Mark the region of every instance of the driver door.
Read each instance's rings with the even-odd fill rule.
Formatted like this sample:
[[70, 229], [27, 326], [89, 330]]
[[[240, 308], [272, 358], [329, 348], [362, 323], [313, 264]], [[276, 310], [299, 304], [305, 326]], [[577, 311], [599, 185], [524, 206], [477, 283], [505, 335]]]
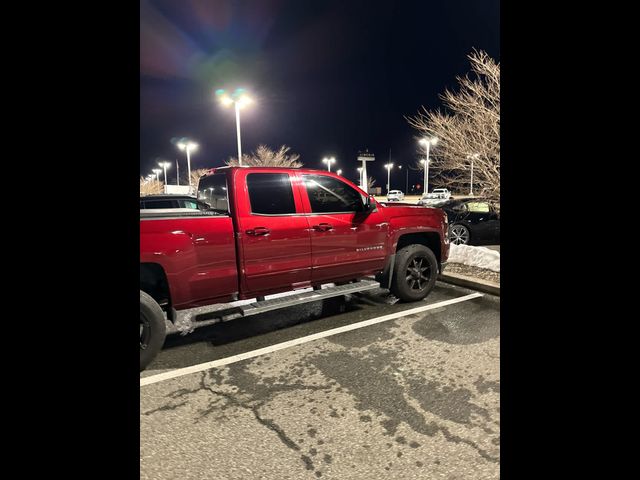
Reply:
[[385, 216], [376, 209], [366, 211], [364, 201], [367, 196], [353, 186], [338, 178], [329, 174], [302, 174], [303, 202], [311, 236], [312, 265], [311, 282], [328, 281], [343, 278], [357, 278], [377, 270], [382, 270], [385, 262], [386, 248], [389, 226]]

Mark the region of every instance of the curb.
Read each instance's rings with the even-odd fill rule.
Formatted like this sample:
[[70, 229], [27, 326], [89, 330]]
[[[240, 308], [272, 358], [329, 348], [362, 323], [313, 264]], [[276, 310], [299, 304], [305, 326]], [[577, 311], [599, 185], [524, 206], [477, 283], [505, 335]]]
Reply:
[[448, 283], [476, 290], [498, 296], [500, 296], [500, 285], [495, 283], [475, 278], [457, 274], [449, 273], [443, 273], [438, 276], [438, 280]]

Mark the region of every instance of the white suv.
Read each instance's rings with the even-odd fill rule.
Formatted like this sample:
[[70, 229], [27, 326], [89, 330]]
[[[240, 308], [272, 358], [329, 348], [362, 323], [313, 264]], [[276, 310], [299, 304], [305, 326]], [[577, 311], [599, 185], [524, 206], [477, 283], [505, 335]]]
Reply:
[[400, 201], [404, 200], [404, 194], [402, 191], [398, 190], [392, 190], [388, 192], [387, 197], [387, 201]]
[[451, 193], [448, 189], [444, 188], [436, 188], [430, 193], [424, 194], [418, 202], [419, 205], [426, 205], [435, 206], [445, 202], [451, 198]]
[[451, 198], [451, 193], [448, 189], [444, 188], [437, 188], [431, 191], [431, 193], [435, 195], [438, 195], [438, 198], [447, 199]]

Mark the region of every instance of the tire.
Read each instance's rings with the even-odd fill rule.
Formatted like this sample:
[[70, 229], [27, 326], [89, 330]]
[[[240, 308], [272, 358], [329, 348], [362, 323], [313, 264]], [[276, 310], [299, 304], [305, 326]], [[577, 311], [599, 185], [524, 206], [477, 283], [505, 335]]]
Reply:
[[465, 225], [459, 224], [450, 225], [449, 232], [450, 243], [458, 245], [463, 244], [468, 245], [471, 237], [469, 229]]
[[159, 353], [164, 343], [166, 335], [166, 326], [164, 314], [161, 308], [158, 304], [151, 296], [140, 290], [140, 371], [143, 371]]
[[403, 248], [396, 254], [396, 258], [391, 286], [391, 292], [397, 297], [404, 301], [410, 302], [424, 299], [434, 287], [437, 277], [438, 269], [437, 259], [431, 250], [425, 246], [420, 244], [412, 244]]

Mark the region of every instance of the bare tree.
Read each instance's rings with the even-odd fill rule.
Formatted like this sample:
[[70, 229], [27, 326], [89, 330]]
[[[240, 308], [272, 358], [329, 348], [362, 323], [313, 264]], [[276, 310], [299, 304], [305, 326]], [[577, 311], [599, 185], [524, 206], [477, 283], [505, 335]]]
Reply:
[[[433, 173], [436, 182], [457, 191], [468, 192], [471, 185], [471, 166], [473, 162], [473, 193], [498, 201], [500, 197], [500, 65], [483, 51], [474, 50], [468, 57], [471, 64], [471, 72], [463, 77], [456, 77], [460, 87], [457, 92], [447, 90], [440, 97], [445, 105], [445, 112], [437, 111], [428, 111], [423, 105], [416, 116], [406, 118], [409, 124], [419, 131], [421, 135], [436, 136], [439, 140], [437, 146], [431, 149], [429, 171]], [[424, 168], [422, 164], [418, 163], [420, 169]]]
[[[250, 154], [243, 154], [242, 157], [243, 166], [266, 166], [275, 167], [300, 168], [303, 164], [299, 160], [300, 154], [289, 153], [290, 147], [283, 145], [276, 152], [265, 145], [259, 145], [255, 151]], [[232, 157], [224, 163], [231, 166], [238, 166], [238, 162], [236, 157]]]
[[148, 180], [143, 177], [140, 177], [140, 196], [151, 195], [156, 194], [160, 194], [164, 191], [162, 182], [155, 180]]

